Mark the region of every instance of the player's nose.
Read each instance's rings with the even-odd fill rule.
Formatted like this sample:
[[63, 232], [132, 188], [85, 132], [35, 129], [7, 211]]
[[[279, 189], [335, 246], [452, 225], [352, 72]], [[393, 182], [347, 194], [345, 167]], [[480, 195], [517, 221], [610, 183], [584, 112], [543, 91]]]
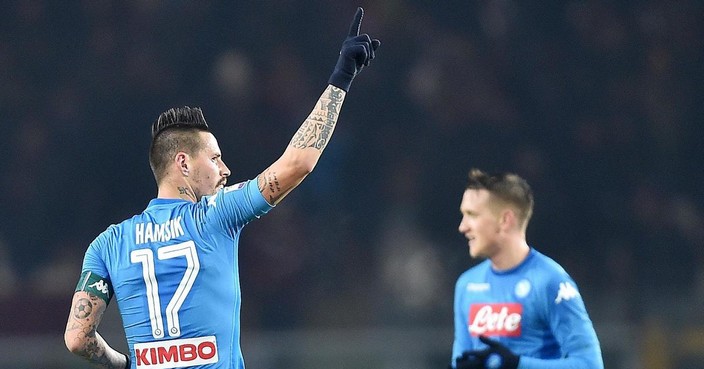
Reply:
[[463, 217], [460, 222], [458, 226], [458, 229], [459, 233], [463, 234], [463, 235], [470, 231], [472, 227], [471, 227], [470, 223], [472, 223], [465, 217]]
[[226, 164], [222, 163], [221, 171], [221, 175], [224, 177], [228, 177], [231, 175], [231, 171], [229, 169]]

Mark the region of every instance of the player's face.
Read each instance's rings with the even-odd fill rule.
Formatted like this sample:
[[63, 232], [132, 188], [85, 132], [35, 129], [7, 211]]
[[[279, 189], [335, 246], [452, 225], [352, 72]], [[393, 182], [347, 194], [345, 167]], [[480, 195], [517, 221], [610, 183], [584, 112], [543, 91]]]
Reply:
[[487, 190], [481, 189], [477, 190], [473, 189], [469, 189], [464, 192], [460, 208], [462, 219], [458, 228], [459, 232], [464, 235], [468, 242], [470, 256], [474, 258], [490, 258], [498, 252], [498, 242], [500, 234], [500, 229], [499, 216], [495, 214], [491, 207], [491, 195]]
[[191, 158], [192, 171], [189, 177], [193, 189], [198, 200], [203, 196], [216, 194], [215, 193], [224, 187], [231, 172], [222, 159], [221, 152], [216, 139], [210, 132], [199, 132], [202, 144], [201, 150]]

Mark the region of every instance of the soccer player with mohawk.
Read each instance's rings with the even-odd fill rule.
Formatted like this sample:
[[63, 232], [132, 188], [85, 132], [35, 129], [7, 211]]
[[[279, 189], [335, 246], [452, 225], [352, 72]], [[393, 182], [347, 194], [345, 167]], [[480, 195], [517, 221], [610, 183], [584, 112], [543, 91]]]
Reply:
[[[226, 186], [231, 173], [223, 160], [219, 146], [200, 109], [187, 107], [171, 109], [161, 114], [153, 125], [149, 160], [158, 188], [157, 197], [150, 202], [144, 211], [118, 224], [110, 226], [90, 244], [85, 254], [82, 270], [74, 295], [64, 337], [69, 350], [101, 368], [121, 369], [126, 368], [154, 369], [169, 368], [243, 369], [244, 362], [240, 347], [240, 285], [238, 269], [238, 240], [245, 225], [270, 211], [314, 169], [335, 128], [342, 105], [353, 79], [374, 59], [379, 41], [359, 32], [364, 10], [358, 8], [327, 86], [310, 114], [295, 134], [279, 159], [253, 179]], [[110, 347], [96, 330], [111, 299], [117, 300], [130, 352], [121, 353]]]

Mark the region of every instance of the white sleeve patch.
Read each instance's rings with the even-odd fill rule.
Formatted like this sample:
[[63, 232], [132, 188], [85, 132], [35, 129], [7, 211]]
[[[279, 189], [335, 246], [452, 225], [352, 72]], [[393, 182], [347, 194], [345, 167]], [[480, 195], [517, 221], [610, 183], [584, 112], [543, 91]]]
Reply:
[[207, 205], [210, 206], [216, 206], [216, 198], [217, 200], [218, 193], [216, 193], [210, 197], [207, 202]]
[[239, 190], [245, 187], [246, 183], [247, 182], [242, 182], [235, 184], [224, 188], [224, 193], [227, 193], [231, 191]]
[[554, 303], [558, 304], [563, 301], [566, 301], [575, 298], [580, 297], [578, 290], [569, 282], [563, 282], [559, 284], [559, 289]]

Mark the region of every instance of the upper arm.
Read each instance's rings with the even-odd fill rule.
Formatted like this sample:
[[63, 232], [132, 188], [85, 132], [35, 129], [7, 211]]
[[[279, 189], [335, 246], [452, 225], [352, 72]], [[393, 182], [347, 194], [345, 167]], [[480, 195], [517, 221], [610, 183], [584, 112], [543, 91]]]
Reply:
[[84, 256], [82, 270], [72, 301], [65, 333], [65, 344], [72, 352], [81, 351], [88, 345], [92, 343], [90, 339], [95, 338], [96, 330], [108, 303], [112, 297], [113, 289], [110, 279], [102, 276], [108, 275], [106, 266], [101, 255], [101, 251], [108, 237], [109, 231], [104, 231], [89, 246]]
[[300, 184], [310, 171], [299, 168], [294, 164], [286, 162], [286, 156], [282, 157], [257, 176], [257, 183], [259, 190], [270, 205], [276, 205], [292, 190]]
[[552, 330], [565, 355], [572, 360], [592, 363], [595, 365], [601, 362], [601, 350], [597, 336], [581, 295], [576, 284], [568, 274], [555, 275], [550, 281], [547, 289], [548, 293], [546, 297], [549, 308], [549, 319]]
[[335, 128], [341, 107], [346, 95], [345, 91], [334, 86], [329, 85], [320, 97], [310, 114], [295, 133], [283, 154], [280, 158], [258, 176], [258, 185], [261, 192], [271, 205], [275, 205], [279, 202], [292, 190], [301, 183], [306, 176], [312, 171], [329, 141]]
[[454, 339], [452, 351], [452, 358], [453, 360], [461, 355], [463, 351], [470, 350], [470, 345], [471, 345], [467, 328], [467, 316], [464, 311], [462, 298], [463, 294], [463, 290], [460, 286], [462, 285], [460, 277], [456, 283], [455, 289], [454, 306]]
[[82, 351], [88, 346], [94, 343], [96, 339], [96, 331], [98, 326], [107, 307], [107, 303], [96, 295], [92, 293], [84, 291], [76, 291], [73, 296], [72, 302], [64, 337], [67, 348], [73, 352]]

